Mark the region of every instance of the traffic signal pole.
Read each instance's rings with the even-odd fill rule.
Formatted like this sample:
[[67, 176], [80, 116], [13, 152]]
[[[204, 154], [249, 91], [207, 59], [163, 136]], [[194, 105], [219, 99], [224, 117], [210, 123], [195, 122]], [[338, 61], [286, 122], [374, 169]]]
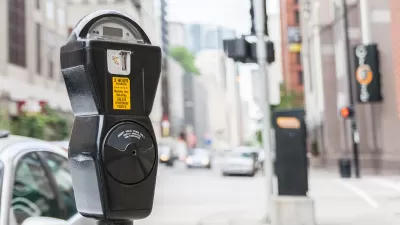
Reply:
[[348, 12], [347, 7], [346, 0], [342, 0], [343, 14], [345, 38], [346, 58], [347, 64], [347, 68], [349, 87], [349, 105], [353, 106], [354, 114], [351, 120], [352, 146], [353, 158], [356, 178], [360, 178], [359, 152], [359, 137], [356, 118], [355, 105], [354, 84], [355, 78], [353, 75], [350, 62], [351, 53], [349, 35], [349, 29]]
[[271, 141], [271, 116], [269, 100], [269, 79], [266, 66], [267, 66], [266, 59], [266, 44], [264, 34], [264, 25], [265, 15], [264, 8], [265, 0], [253, 0], [254, 11], [255, 17], [255, 28], [257, 39], [257, 60], [259, 65], [259, 69], [262, 86], [261, 90], [262, 92], [262, 96], [261, 105], [263, 113], [263, 125], [262, 134], [263, 146], [265, 153], [265, 159], [264, 166], [266, 182], [266, 216], [268, 221], [272, 220], [271, 219], [272, 204], [273, 188], [273, 166], [271, 154], [272, 150]]

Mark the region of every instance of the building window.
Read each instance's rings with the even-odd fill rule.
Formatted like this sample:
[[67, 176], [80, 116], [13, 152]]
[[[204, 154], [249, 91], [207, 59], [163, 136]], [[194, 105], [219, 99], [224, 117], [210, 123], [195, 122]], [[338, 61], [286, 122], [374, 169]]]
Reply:
[[303, 75], [303, 71], [301, 69], [298, 73], [298, 81], [300, 85], [303, 85], [304, 80], [302, 79], [304, 79]]
[[300, 15], [298, 10], [295, 11], [295, 16], [296, 24], [299, 25], [300, 23]]
[[64, 26], [65, 24], [65, 12], [63, 8], [58, 8], [57, 11], [57, 18], [58, 16], [57, 20], [59, 25]]
[[296, 53], [296, 58], [297, 64], [301, 65], [302, 64], [301, 53], [299, 52], [300, 53]]
[[54, 64], [53, 55], [54, 49], [52, 48], [50, 48], [48, 52], [48, 77], [51, 79], [55, 78], [54, 77]]
[[9, 53], [9, 62], [20, 66], [25, 67], [26, 65], [26, 29], [25, 4], [25, 0], [8, 0], [8, 21]]
[[46, 15], [48, 19], [53, 20], [54, 18], [55, 11], [54, 0], [47, 0], [46, 3]]
[[36, 0], [36, 9], [40, 10], [38, 9], [40, 9], [40, 1], [42, 0]]
[[41, 62], [42, 64], [41, 55], [41, 48], [42, 50], [41, 41], [41, 28], [40, 24], [37, 23], [36, 26], [36, 70], [37, 74], [41, 74], [42, 73], [42, 69]]

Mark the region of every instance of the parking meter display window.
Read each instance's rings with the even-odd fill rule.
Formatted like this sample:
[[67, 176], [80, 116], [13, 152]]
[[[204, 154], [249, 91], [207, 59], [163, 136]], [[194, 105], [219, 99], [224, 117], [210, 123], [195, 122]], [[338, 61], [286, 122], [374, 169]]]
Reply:
[[148, 131], [141, 125], [131, 122], [124, 122], [115, 126], [106, 136], [103, 148], [103, 159], [105, 167], [110, 176], [119, 182], [125, 184], [132, 184], [139, 183], [148, 176], [153, 168], [156, 158], [155, 146], [152, 138]]
[[92, 26], [88, 32], [86, 38], [89, 39], [105, 40], [114, 41], [124, 42], [137, 43], [144, 43], [145, 41], [141, 34], [139, 30], [138, 30], [131, 24], [127, 23], [126, 21], [116, 17], [105, 18], [101, 19], [94, 24]]

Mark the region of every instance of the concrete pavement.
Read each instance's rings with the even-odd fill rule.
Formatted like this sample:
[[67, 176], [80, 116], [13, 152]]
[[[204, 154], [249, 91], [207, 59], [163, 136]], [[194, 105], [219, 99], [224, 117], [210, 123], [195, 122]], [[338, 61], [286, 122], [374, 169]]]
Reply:
[[[264, 190], [265, 184], [264, 177], [259, 174], [254, 178], [246, 177], [222, 177], [218, 164], [211, 170], [204, 170], [198, 169], [188, 170], [181, 164], [173, 168], [160, 167], [153, 212], [149, 218], [134, 223], [141, 225], [241, 225], [262, 224], [265, 214], [265, 195]], [[392, 176], [382, 177], [366, 176], [360, 179], [340, 179], [337, 172], [315, 171], [310, 171], [310, 187], [309, 196], [315, 200], [316, 220], [318, 225], [385, 225], [400, 224], [400, 176]]]
[[380, 224], [385, 225], [400, 224], [400, 183], [396, 181], [397, 177], [371, 176], [366, 176], [359, 179], [339, 179], [337, 173], [318, 171], [312, 171], [310, 174], [310, 189], [309, 196], [315, 200], [316, 218], [319, 225], [373, 225]]

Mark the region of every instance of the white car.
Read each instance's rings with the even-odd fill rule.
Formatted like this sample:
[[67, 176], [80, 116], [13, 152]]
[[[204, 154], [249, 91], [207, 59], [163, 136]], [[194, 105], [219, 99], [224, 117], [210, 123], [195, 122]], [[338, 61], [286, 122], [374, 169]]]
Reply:
[[257, 162], [252, 152], [244, 150], [234, 150], [231, 152], [227, 153], [222, 162], [222, 172], [223, 176], [234, 175], [243, 175], [254, 176], [257, 171]]
[[204, 168], [211, 169], [212, 165], [212, 158], [210, 150], [198, 148], [194, 148], [196, 149], [192, 149], [186, 159], [186, 164], [187, 168]]
[[0, 205], [0, 225], [42, 225], [46, 224], [51, 225], [92, 225], [97, 224], [95, 220], [82, 217], [77, 211], [74, 196], [71, 177], [68, 167], [67, 152], [61, 148], [47, 142], [35, 139], [11, 135], [6, 132], [0, 131], [0, 188], [1, 192]]
[[52, 141], [54, 142], [50, 142], [53, 144], [64, 149], [64, 150], [68, 151], [69, 143], [69, 141]]

